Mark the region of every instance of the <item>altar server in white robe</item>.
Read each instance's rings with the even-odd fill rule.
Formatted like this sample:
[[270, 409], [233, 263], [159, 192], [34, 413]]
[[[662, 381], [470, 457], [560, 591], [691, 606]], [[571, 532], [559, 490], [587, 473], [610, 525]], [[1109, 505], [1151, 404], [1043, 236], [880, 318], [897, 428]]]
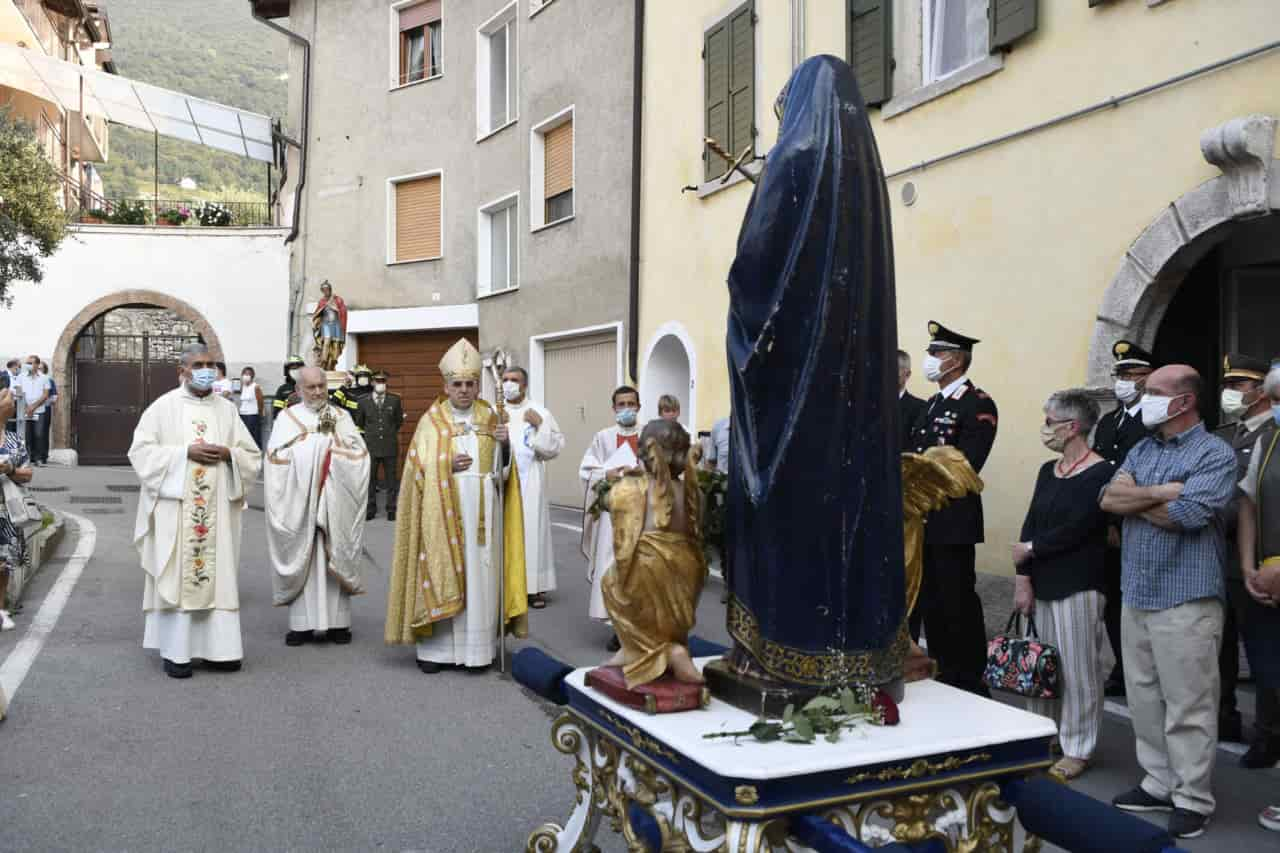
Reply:
[[[640, 431], [637, 425], [640, 403], [638, 391], [628, 386], [622, 386], [613, 391], [612, 400], [616, 424], [597, 433], [582, 460], [579, 473], [585, 489], [583, 545], [588, 564], [588, 579], [591, 583], [589, 614], [592, 619], [608, 621], [609, 617], [604, 604], [602, 588], [603, 579], [614, 566], [613, 531], [609, 513], [603, 512], [594, 517], [589, 511], [596, 500], [596, 486], [603, 480], [615, 481], [636, 464]], [[616, 635], [609, 645], [615, 651]]]
[[211, 392], [216, 376], [215, 362], [205, 345], [191, 345], [182, 354], [180, 386], [159, 398], [141, 415], [128, 456], [142, 484], [133, 540], [146, 576], [143, 606], [145, 614], [144, 648], [160, 650], [166, 674], [177, 679], [191, 676], [191, 660], [204, 660], [211, 669], [239, 670], [243, 656], [239, 616], [238, 573], [242, 517], [248, 490], [257, 478], [262, 456], [233, 403]]
[[530, 606], [538, 610], [546, 606], [545, 593], [556, 589], [556, 573], [551, 532], [551, 520], [546, 463], [559, 456], [566, 442], [553, 415], [545, 407], [528, 399], [528, 373], [521, 367], [508, 367], [502, 374], [502, 393], [506, 402], [506, 414], [512, 454], [517, 465], [523, 509], [526, 577]]
[[364, 442], [348, 412], [329, 404], [326, 374], [315, 366], [302, 369], [298, 381], [302, 401], [278, 415], [268, 448], [265, 480], [267, 539], [272, 571], [275, 605], [289, 607], [289, 627], [285, 644], [295, 647], [313, 639], [316, 632], [325, 632], [330, 643], [351, 643], [350, 597], [364, 592], [362, 574], [364, 533], [370, 461]]

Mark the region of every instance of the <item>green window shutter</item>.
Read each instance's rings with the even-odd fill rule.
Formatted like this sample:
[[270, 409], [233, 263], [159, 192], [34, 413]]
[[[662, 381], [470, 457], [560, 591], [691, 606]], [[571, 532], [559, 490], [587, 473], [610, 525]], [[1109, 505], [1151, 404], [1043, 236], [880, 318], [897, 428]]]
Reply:
[[729, 17], [730, 48], [731, 52], [729, 80], [730, 132], [726, 149], [736, 159], [745, 149], [754, 148], [755, 124], [754, 103], [755, 99], [754, 86], [755, 57], [754, 44], [754, 15], [751, 3], [747, 5]]
[[891, 0], [849, 0], [849, 63], [853, 69], [864, 101], [869, 106], [881, 104], [890, 99], [892, 92], [892, 47]]
[[[730, 22], [726, 19], [704, 33], [705, 136], [713, 139], [726, 149], [731, 148], [729, 96], [730, 60]], [[709, 181], [722, 175], [728, 167], [724, 160], [704, 145], [705, 179]]]
[[990, 30], [990, 50], [994, 51], [1011, 46], [1016, 41], [1034, 31], [1038, 22], [1038, 0], [990, 0], [988, 10]]

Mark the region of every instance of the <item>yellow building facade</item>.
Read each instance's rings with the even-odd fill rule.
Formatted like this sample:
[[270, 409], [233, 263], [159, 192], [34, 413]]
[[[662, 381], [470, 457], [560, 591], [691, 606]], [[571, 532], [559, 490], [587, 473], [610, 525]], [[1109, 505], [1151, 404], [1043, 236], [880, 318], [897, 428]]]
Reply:
[[[1112, 0], [1092, 6], [1083, 0], [991, 0], [997, 14], [1020, 13], [1028, 24], [1012, 44], [992, 52], [985, 0], [951, 4], [926, 0], [759, 0], [751, 4], [688, 0], [645, 17], [638, 374], [644, 405], [652, 412], [661, 392], [681, 397], [686, 426], [705, 431], [730, 408], [724, 345], [728, 271], [752, 184], [738, 177], [717, 178], [701, 144], [708, 127], [741, 142], [739, 132], [717, 120], [707, 93], [722, 87], [713, 40], [725, 20], [732, 51], [729, 91], [741, 113], [746, 61], [751, 60], [755, 170], [777, 136], [773, 103], [796, 63], [829, 52], [866, 69], [867, 45], [883, 51], [887, 80], [870, 110], [892, 202], [900, 346], [920, 364], [929, 319], [980, 339], [969, 377], [995, 399], [1001, 412], [998, 436], [985, 470], [986, 544], [979, 550], [979, 569], [1011, 574], [1009, 547], [1016, 539], [1039, 465], [1048, 457], [1039, 440], [1043, 402], [1056, 389], [1088, 385], [1109, 405], [1111, 344], [1116, 338], [1134, 339], [1168, 361], [1192, 363], [1206, 375], [1208, 420], [1216, 420], [1216, 367], [1225, 351], [1240, 350], [1266, 358], [1280, 351], [1280, 328], [1265, 319], [1280, 316], [1280, 161], [1274, 160], [1280, 91], [1280, 15], [1273, 0]], [[744, 7], [755, 19], [748, 32], [731, 26]], [[917, 374], [908, 387], [923, 398], [935, 391]], [[961, 19], [936, 19], [948, 7], [960, 7]]]

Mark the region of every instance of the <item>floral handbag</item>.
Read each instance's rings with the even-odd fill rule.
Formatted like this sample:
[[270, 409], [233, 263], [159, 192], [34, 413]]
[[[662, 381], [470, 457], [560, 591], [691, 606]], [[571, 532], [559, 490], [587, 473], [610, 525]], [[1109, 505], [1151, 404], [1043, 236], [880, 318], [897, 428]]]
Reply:
[[988, 642], [987, 662], [984, 673], [984, 680], [989, 689], [1010, 692], [1027, 698], [1053, 700], [1061, 698], [1061, 661], [1058, 649], [1038, 638], [1034, 616], [1028, 616], [1028, 631], [1022, 636], [1020, 614], [1015, 610], [1011, 616], [1003, 633], [999, 633]]

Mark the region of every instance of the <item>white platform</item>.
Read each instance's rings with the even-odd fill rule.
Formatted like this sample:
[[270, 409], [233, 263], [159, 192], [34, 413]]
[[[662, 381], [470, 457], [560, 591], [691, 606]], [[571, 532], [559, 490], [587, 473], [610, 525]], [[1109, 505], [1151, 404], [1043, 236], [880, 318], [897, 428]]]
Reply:
[[[813, 744], [761, 743], [749, 738], [708, 740], [702, 736], [710, 732], [746, 730], [757, 718], [716, 699], [704, 710], [654, 715], [626, 707], [583, 683], [589, 668], [577, 669], [566, 678], [566, 686], [583, 694], [600, 707], [721, 777], [767, 780], [913, 760], [925, 755], [965, 753], [978, 749], [1056, 735], [1057, 727], [1050, 719], [933, 681], [908, 684], [898, 726], [868, 726], [844, 733], [835, 745], [820, 738]], [[715, 657], [697, 659], [699, 667]]]

